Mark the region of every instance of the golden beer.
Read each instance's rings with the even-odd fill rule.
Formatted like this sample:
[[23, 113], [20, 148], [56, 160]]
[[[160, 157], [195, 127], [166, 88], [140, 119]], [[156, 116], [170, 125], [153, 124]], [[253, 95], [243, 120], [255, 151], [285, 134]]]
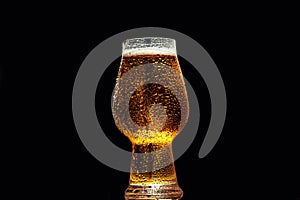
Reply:
[[[176, 175], [171, 145], [173, 140], [183, 127], [187, 121], [188, 117], [188, 101], [182, 74], [175, 49], [175, 41], [167, 38], [140, 38], [127, 41], [123, 44], [123, 53], [120, 66], [113, 98], [113, 105], [112, 109], [115, 122], [120, 131], [132, 141], [132, 156], [129, 186], [125, 193], [125, 199], [180, 199], [183, 193], [178, 185]], [[129, 48], [133, 46], [139, 46], [140, 48]], [[126, 49], [126, 43], [130, 47]]]

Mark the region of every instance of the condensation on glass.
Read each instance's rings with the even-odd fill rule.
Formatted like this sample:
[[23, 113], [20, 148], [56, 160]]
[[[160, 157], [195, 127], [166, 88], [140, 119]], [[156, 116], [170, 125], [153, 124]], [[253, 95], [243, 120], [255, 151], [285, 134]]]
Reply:
[[122, 57], [112, 101], [112, 110], [115, 123], [118, 128], [132, 143], [132, 158], [130, 166], [130, 176], [129, 185], [125, 193], [125, 199], [180, 199], [183, 193], [177, 181], [172, 150], [172, 141], [180, 132], [184, 127], [188, 119], [189, 108], [185, 85], [178, 59], [176, 51], [176, 44], [174, 39], [155, 37], [146, 37], [144, 38], [138, 38], [128, 39], [123, 42]]

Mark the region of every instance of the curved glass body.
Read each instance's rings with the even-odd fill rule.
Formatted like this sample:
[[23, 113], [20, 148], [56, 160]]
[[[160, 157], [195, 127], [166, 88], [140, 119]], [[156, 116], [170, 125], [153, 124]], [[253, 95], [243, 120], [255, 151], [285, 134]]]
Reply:
[[183, 193], [179, 186], [177, 181], [172, 150], [172, 141], [185, 125], [188, 119], [189, 108], [185, 85], [180, 66], [177, 57], [175, 40], [168, 38], [160, 38], [148, 37], [146, 38], [137, 38], [129, 39], [123, 42], [122, 58], [116, 83], [115, 89], [113, 95], [112, 110], [115, 123], [118, 128], [132, 143], [132, 158], [130, 168], [130, 178], [129, 185], [125, 193], [125, 199], [180, 199]]

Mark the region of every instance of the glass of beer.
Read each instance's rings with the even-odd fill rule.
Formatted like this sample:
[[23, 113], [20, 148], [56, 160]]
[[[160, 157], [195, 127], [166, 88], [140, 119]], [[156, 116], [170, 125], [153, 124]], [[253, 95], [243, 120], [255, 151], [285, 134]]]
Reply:
[[175, 40], [170, 38], [154, 37], [145, 37], [128, 39], [123, 42], [122, 57], [115, 88], [113, 93], [112, 102], [112, 111], [115, 123], [118, 128], [132, 142], [132, 157], [130, 167], [130, 176], [129, 185], [125, 192], [125, 199], [147, 199], [151, 200], [162, 199], [180, 199], [183, 193], [178, 184], [176, 174], [172, 149], [172, 141], [180, 132], [184, 127], [188, 120], [189, 110], [188, 100], [184, 80], [177, 56]]

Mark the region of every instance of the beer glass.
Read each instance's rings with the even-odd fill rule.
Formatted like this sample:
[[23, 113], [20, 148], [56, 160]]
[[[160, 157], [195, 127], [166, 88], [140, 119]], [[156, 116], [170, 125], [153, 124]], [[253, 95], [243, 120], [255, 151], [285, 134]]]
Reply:
[[185, 125], [188, 119], [189, 108], [187, 95], [184, 81], [177, 55], [175, 40], [170, 38], [153, 37], [127, 39], [123, 42], [122, 57], [114, 91], [112, 99], [112, 111], [114, 120], [117, 127], [124, 135], [128, 137], [132, 144], [132, 157], [130, 167], [130, 176], [129, 185], [125, 193], [125, 199], [180, 199], [183, 193], [177, 181], [172, 150], [172, 141]]

